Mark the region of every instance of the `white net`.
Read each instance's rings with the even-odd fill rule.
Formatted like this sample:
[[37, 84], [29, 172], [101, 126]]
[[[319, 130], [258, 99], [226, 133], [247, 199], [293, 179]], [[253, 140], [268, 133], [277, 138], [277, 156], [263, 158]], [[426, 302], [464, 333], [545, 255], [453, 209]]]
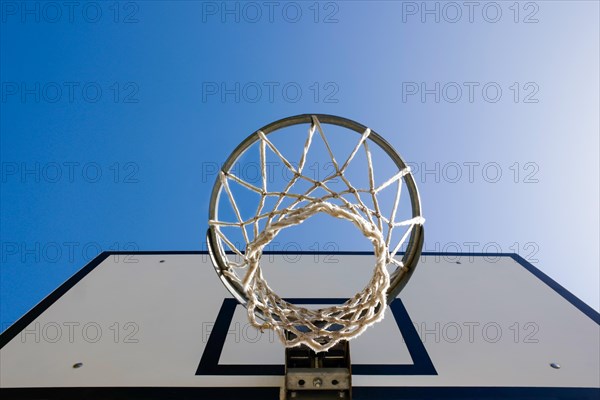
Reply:
[[[390, 285], [390, 275], [387, 268], [391, 263], [399, 270], [405, 267], [395, 256], [407, 240], [414, 225], [423, 224], [424, 219], [419, 216], [397, 221], [398, 207], [401, 195], [403, 177], [411, 172], [408, 167], [399, 171], [379, 186], [375, 184], [373, 162], [367, 139], [372, 131], [367, 128], [356, 145], [342, 164], [337, 162], [319, 120], [312, 115], [312, 122], [298, 163], [294, 167], [262, 131], [258, 131], [261, 181], [260, 187], [245, 180], [229, 171], [221, 171], [219, 179], [233, 211], [236, 221], [221, 221], [217, 218], [208, 222], [214, 228], [222, 249], [227, 249], [235, 255], [234, 259], [221, 255], [227, 267], [222, 273], [229, 280], [241, 286], [248, 300], [247, 309], [251, 324], [260, 329], [274, 329], [287, 348], [303, 344], [316, 351], [326, 351], [341, 340], [349, 340], [361, 334], [366, 328], [382, 319], [387, 305], [387, 292]], [[263, 276], [260, 265], [263, 250], [283, 229], [300, 224], [317, 213], [323, 213], [352, 222], [373, 245], [375, 262], [373, 275], [365, 288], [343, 304], [315, 310], [301, 307], [283, 300], [270, 288]], [[315, 179], [304, 173], [307, 157], [315, 134], [319, 135], [326, 147], [334, 171], [322, 179]], [[269, 191], [266, 156], [267, 148], [275, 154], [292, 174], [282, 191]], [[230, 180], [260, 196], [255, 215], [248, 219], [243, 219], [230, 186]], [[355, 188], [344, 174], [360, 149], [365, 151], [368, 173], [368, 188]], [[392, 185], [397, 186], [390, 215], [384, 217], [378, 201], [378, 193]], [[240, 230], [246, 248], [238, 248], [221, 229], [235, 228]], [[392, 243], [392, 230], [404, 226], [405, 232], [397, 242]], [[294, 185], [300, 181], [308, 182], [309, 187], [301, 193], [293, 193]], [[334, 179], [343, 184], [343, 189], [332, 190], [327, 184]], [[267, 198], [275, 198], [274, 206], [265, 207]], [[315, 195], [318, 188], [323, 195]], [[369, 198], [368, 202], [362, 200], [365, 196]]]

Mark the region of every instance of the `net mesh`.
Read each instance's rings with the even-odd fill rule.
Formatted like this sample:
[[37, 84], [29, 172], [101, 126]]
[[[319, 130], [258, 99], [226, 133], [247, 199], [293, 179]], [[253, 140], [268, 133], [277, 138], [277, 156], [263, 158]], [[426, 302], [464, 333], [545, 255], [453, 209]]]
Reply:
[[[233, 210], [236, 221], [209, 220], [209, 224], [214, 227], [222, 249], [227, 248], [236, 255], [235, 260], [222, 254], [227, 269], [222, 272], [227, 279], [242, 286], [248, 300], [247, 310], [250, 323], [260, 329], [273, 329], [287, 348], [303, 344], [318, 352], [327, 350], [341, 340], [348, 340], [358, 336], [370, 326], [383, 318], [387, 303], [387, 292], [391, 281], [387, 266], [394, 263], [397, 272], [404, 267], [401, 260], [394, 258], [407, 239], [414, 225], [425, 223], [421, 216], [396, 221], [398, 206], [401, 195], [403, 177], [411, 172], [407, 166], [380, 185], [375, 184], [372, 156], [367, 140], [372, 130], [367, 128], [350, 154], [341, 164], [337, 162], [319, 120], [314, 115], [297, 167], [292, 165], [262, 131], [258, 131], [261, 181], [260, 187], [250, 183], [228, 171], [221, 171], [219, 179]], [[323, 213], [352, 222], [373, 244], [375, 263], [373, 275], [364, 289], [342, 304], [316, 310], [304, 308], [286, 301], [273, 292], [262, 275], [260, 261], [264, 247], [283, 229], [300, 224], [317, 213]], [[314, 179], [303, 173], [310, 147], [316, 133], [320, 136], [326, 148], [334, 168], [334, 172], [321, 180]], [[266, 155], [268, 147], [292, 174], [283, 191], [269, 192]], [[251, 219], [243, 219], [229, 184], [231, 180], [260, 196], [256, 213]], [[354, 188], [344, 173], [361, 148], [365, 151], [368, 171], [369, 188]], [[383, 216], [377, 197], [378, 193], [391, 185], [397, 185], [390, 217]], [[231, 227], [240, 229], [245, 243], [245, 249], [238, 248], [220, 228]], [[299, 180], [307, 181], [310, 187], [302, 193], [294, 193], [292, 189]], [[407, 228], [397, 243], [392, 244], [392, 230], [401, 226]], [[338, 177], [344, 185], [344, 190], [332, 190], [327, 184]], [[269, 196], [275, 198], [274, 206], [266, 208], [266, 200]], [[366, 206], [363, 196], [370, 196], [371, 207]], [[324, 194], [320, 196], [313, 195], [318, 188]], [[287, 205], [282, 207], [284, 199], [288, 200]]]

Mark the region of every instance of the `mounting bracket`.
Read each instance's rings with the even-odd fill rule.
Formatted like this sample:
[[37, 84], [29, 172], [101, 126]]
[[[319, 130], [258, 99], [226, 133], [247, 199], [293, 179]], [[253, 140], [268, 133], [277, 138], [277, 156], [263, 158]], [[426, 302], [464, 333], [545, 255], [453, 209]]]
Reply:
[[285, 349], [285, 399], [289, 400], [314, 399], [344, 399], [351, 400], [352, 394], [351, 365], [348, 341], [340, 341], [328, 351], [317, 353], [305, 345]]

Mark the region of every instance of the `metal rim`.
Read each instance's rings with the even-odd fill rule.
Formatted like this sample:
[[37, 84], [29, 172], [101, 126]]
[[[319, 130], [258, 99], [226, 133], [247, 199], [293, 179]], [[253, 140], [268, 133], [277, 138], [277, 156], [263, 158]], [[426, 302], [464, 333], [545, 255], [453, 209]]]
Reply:
[[[338, 116], [323, 114], [303, 114], [278, 120], [263, 127], [253, 133], [245, 139], [236, 147], [223, 165], [221, 171], [227, 172], [241, 155], [255, 143], [260, 140], [257, 131], [261, 131], [266, 135], [287, 127], [302, 124], [311, 124], [313, 115], [323, 124], [337, 125], [354, 131], [361, 135], [368, 128], [357, 122]], [[401, 271], [397, 270], [390, 276], [390, 285], [387, 295], [388, 303], [392, 301], [400, 292], [409, 280], [417, 265], [421, 254], [424, 237], [424, 230], [422, 225], [414, 225], [402, 261], [407, 270]], [[217, 236], [215, 226], [209, 226], [207, 233], [207, 240], [210, 257], [216, 272], [225, 286], [240, 303], [246, 306], [248, 300], [241, 286], [227, 279], [223, 272], [229, 268], [223, 260], [225, 252]], [[401, 170], [407, 167], [404, 161], [396, 151], [382, 136], [371, 130], [369, 138], [381, 148], [393, 160], [397, 167]], [[410, 173], [403, 177], [409, 193], [412, 211], [412, 217], [422, 216], [419, 193], [413, 177]], [[209, 220], [215, 220], [222, 186], [220, 179], [217, 175], [211, 195], [209, 206]]]

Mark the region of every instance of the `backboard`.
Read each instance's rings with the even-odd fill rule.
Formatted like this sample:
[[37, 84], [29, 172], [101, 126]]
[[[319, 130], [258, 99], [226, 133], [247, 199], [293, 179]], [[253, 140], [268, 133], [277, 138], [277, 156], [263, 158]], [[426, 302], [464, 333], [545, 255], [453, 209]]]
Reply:
[[[205, 252], [174, 252], [102, 253], [2, 334], [0, 340], [0, 381], [3, 393], [12, 398], [159, 398], [278, 399], [283, 381], [284, 348], [270, 331], [260, 332], [249, 325], [244, 308], [237, 303], [217, 277], [209, 257]], [[517, 254], [424, 253], [412, 280], [388, 308], [385, 318], [350, 343], [354, 399], [396, 398], [460, 398], [597, 399], [600, 394], [600, 316], [593, 310]], [[262, 261], [270, 283], [280, 293], [296, 303], [313, 307], [340, 302], [352, 295], [369, 274], [373, 262], [371, 253], [353, 252], [265, 253]]]

